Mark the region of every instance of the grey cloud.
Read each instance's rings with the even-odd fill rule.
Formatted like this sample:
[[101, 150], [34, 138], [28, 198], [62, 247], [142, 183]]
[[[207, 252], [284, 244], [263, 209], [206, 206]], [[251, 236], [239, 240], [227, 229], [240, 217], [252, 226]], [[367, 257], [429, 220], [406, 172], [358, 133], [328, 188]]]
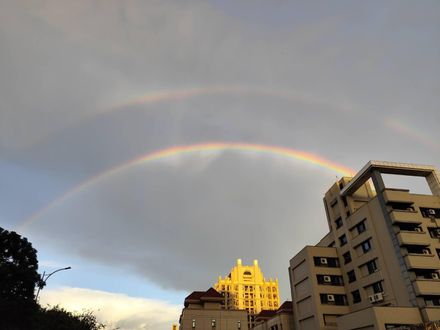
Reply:
[[[427, 163], [439, 166], [439, 69], [439, 4], [435, 1], [415, 5], [409, 1], [371, 2], [353, 5], [345, 2], [308, 4], [293, 2], [282, 8], [246, 8], [226, 3], [152, 1], [106, 2], [72, 1], [3, 1], [0, 5], [0, 70], [4, 73], [0, 78], [0, 206], [2, 223], [17, 223], [82, 181], [112, 167], [149, 152], [170, 146], [217, 140], [277, 145], [313, 152], [357, 169], [370, 159]], [[149, 279], [166, 287], [200, 289], [228, 270], [237, 256], [248, 260], [259, 258], [267, 274], [281, 277], [284, 293], [288, 295], [286, 270], [288, 259], [306, 243], [315, 243], [326, 230], [321, 198], [334, 179], [334, 173], [318, 175], [300, 164], [290, 167], [271, 158], [251, 158], [227, 153], [208, 162], [196, 155], [179, 163], [153, 164], [121, 174], [65, 201], [40, 218], [38, 225], [30, 228], [30, 234], [45, 245], [49, 236], [51, 247], [140, 273]], [[214, 94], [145, 105], [128, 105], [104, 114], [109, 107], [126, 102], [134, 96], [161, 90], [219, 85], [250, 86], [255, 92]], [[277, 96], [275, 92], [291, 92], [292, 98]], [[223, 227], [233, 225], [237, 230], [224, 233]]]
[[[169, 288], [188, 290], [212, 285], [218, 275], [226, 275], [236, 258], [242, 257], [250, 262], [255, 258], [260, 259], [267, 276], [279, 277], [282, 284], [284, 296], [288, 296], [286, 267], [292, 252], [307, 243], [313, 243], [327, 230], [320, 196], [315, 192], [323, 189], [323, 181], [331, 180], [332, 175], [321, 170], [312, 170], [303, 164], [284, 160], [273, 160], [227, 152], [201, 165], [205, 161], [198, 157], [182, 159], [178, 165], [168, 165], [162, 161], [129, 170], [92, 187], [66, 201], [60, 209], [54, 207], [31, 227], [32, 235], [43, 238], [49, 230], [52, 234], [51, 245], [67, 253], [75, 253], [96, 261], [132, 269], [153, 281]], [[303, 208], [299, 206], [315, 204], [315, 208]]]

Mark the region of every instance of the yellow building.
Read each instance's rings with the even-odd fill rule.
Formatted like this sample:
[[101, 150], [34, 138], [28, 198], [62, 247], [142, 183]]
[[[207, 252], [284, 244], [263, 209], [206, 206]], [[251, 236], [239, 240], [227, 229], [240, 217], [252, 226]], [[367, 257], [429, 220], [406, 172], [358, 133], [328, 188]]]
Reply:
[[242, 265], [241, 259], [238, 259], [236, 264], [232, 269], [228, 276], [223, 279], [220, 275], [218, 281], [213, 287], [224, 296], [224, 306], [228, 309], [236, 309], [247, 310], [248, 314], [248, 319], [249, 329], [253, 328], [255, 321], [255, 315], [259, 313], [263, 310], [277, 310], [280, 305], [278, 283], [278, 279], [272, 280], [272, 278], [266, 281], [256, 259], [251, 266]]

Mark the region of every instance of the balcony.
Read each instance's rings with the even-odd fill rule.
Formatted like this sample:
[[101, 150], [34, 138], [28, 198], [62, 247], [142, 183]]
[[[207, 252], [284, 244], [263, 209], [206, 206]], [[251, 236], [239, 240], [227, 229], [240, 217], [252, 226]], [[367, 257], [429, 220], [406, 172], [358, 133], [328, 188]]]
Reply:
[[413, 201], [411, 195], [409, 194], [409, 190], [403, 189], [386, 189], [383, 194], [386, 203], [391, 202], [395, 202], [412, 203]]
[[393, 224], [397, 222], [400, 223], [406, 223], [421, 224], [422, 220], [418, 212], [414, 211], [404, 211], [394, 210], [389, 213], [391, 220]]
[[407, 231], [401, 231], [397, 234], [397, 238], [399, 242], [400, 246], [405, 245], [415, 245], [428, 246], [429, 244], [429, 238], [426, 233], [427, 232]]
[[430, 254], [409, 254], [404, 257], [406, 264], [409, 269], [434, 269], [432, 270], [440, 269], [440, 263], [437, 258], [434, 258], [434, 255]]
[[420, 281], [419, 279], [414, 282], [414, 286], [416, 294], [417, 295], [440, 295], [440, 280], [421, 279]]

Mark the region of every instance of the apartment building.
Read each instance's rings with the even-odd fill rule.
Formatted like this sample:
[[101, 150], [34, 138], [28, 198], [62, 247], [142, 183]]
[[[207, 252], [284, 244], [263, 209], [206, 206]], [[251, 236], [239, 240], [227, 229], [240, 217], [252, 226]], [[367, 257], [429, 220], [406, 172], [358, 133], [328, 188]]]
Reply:
[[243, 310], [225, 310], [223, 303], [223, 296], [212, 288], [211, 288], [206, 291], [195, 291], [186, 297], [184, 303], [184, 308], [180, 317], [180, 330], [195, 330], [199, 329], [203, 330], [207, 329], [224, 330], [248, 330], [247, 323], [247, 312]]
[[[325, 194], [324, 203], [329, 229], [329, 233], [315, 246], [307, 246], [291, 259], [289, 268], [295, 325], [296, 330], [308, 329], [403, 329], [412, 325], [440, 320], [440, 175], [433, 166], [371, 161], [352, 178], [344, 177], [333, 185]], [[406, 189], [395, 189], [384, 185], [383, 174], [424, 177], [432, 194], [415, 194]]]
[[214, 284], [214, 288], [224, 296], [224, 304], [227, 309], [233, 309], [246, 310], [248, 313], [248, 324], [250, 330], [255, 324], [255, 316], [263, 310], [277, 310], [280, 306], [280, 302], [278, 284], [278, 279], [265, 279], [256, 259], [252, 265], [243, 265], [241, 259], [238, 259], [236, 264], [227, 276], [223, 278], [219, 276], [217, 283]]

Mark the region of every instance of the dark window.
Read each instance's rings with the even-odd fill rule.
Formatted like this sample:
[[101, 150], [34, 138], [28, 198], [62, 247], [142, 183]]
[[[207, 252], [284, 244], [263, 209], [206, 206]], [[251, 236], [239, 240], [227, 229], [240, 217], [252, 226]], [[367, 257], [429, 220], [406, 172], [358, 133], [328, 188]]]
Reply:
[[428, 228], [429, 233], [432, 238], [440, 238], [440, 228]]
[[348, 205], [346, 197], [341, 197], [342, 201], [343, 201], [344, 207], [347, 207]]
[[406, 248], [408, 253], [413, 254], [427, 254], [427, 255], [431, 254], [431, 253], [430, 249], [419, 245], [407, 245]]
[[353, 300], [353, 304], [358, 303], [361, 301], [361, 296], [359, 290], [354, 290], [356, 291], [351, 292]]
[[343, 235], [339, 237], [340, 246], [345, 246], [343, 245], [347, 244], [347, 238], [345, 234], [343, 234]]
[[352, 271], [347, 272], [348, 282], [351, 283], [355, 281], [356, 281], [356, 275], [354, 270], [350, 270]]
[[440, 296], [425, 296], [424, 298], [426, 306], [440, 306]]
[[337, 258], [329, 257], [314, 257], [314, 262], [315, 266], [328, 267], [333, 267], [331, 268], [339, 267], [339, 263]]
[[360, 234], [366, 230], [365, 222], [365, 218], [364, 220], [356, 225], [356, 227], [358, 234]]
[[410, 211], [414, 212], [415, 210], [413, 206], [411, 205], [414, 203], [410, 202], [389, 202], [386, 204], [392, 208], [392, 210], [401, 211]]
[[438, 208], [422, 208], [421, 206], [420, 211], [423, 217], [428, 218], [440, 218], [440, 209]]
[[366, 263], [367, 269], [369, 274], [371, 274], [377, 271], [378, 270], [376, 262], [376, 260], [372, 260]]
[[343, 284], [343, 280], [342, 276], [332, 275], [319, 275], [318, 273], [317, 278], [317, 280], [318, 284], [327, 285], [342, 286]]
[[339, 217], [335, 220], [336, 228], [338, 228], [342, 227], [343, 224], [342, 219], [343, 218]]
[[374, 293], [379, 293], [383, 292], [383, 289], [382, 284], [379, 280], [379, 282], [377, 282], [372, 285]]
[[352, 261], [350, 252], [349, 251], [343, 254], [344, 261], [344, 264], [347, 264], [351, 262]]
[[338, 294], [320, 294], [321, 305], [322, 304], [341, 305], [347, 305], [347, 300], [346, 295]]
[[361, 245], [363, 253], [366, 253], [371, 250], [371, 245], [370, 240], [367, 240], [363, 242], [362, 241]]

